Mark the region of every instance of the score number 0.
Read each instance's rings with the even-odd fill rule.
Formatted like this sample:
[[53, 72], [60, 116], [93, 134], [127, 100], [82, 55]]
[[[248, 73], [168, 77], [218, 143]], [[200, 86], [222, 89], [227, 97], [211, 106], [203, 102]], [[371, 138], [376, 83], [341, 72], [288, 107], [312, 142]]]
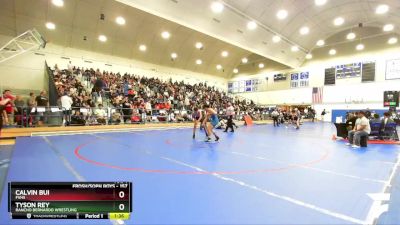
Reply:
[[[119, 198], [123, 199], [125, 196], [125, 195], [124, 191], [120, 191], [118, 194]], [[120, 204], [119, 205], [119, 210], [123, 211], [125, 209], [125, 205], [122, 203]]]

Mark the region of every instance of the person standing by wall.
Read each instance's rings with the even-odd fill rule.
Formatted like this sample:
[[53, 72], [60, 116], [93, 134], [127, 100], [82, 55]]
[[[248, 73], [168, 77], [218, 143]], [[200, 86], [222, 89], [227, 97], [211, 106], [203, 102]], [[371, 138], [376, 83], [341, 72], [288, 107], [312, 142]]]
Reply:
[[36, 97], [37, 114], [37, 117], [38, 125], [41, 126], [47, 121], [47, 118], [45, 118], [46, 107], [49, 107], [49, 102], [47, 96], [47, 92], [44, 90], [43, 89], [40, 93], [40, 95]]
[[0, 138], [1, 136], [1, 132], [3, 125], [3, 119], [5, 111], [6, 104], [7, 105], [10, 101], [10, 99], [4, 99], [0, 100]]
[[324, 122], [324, 116], [327, 114], [325, 109], [323, 109], [323, 111], [321, 113], [321, 121]]
[[14, 109], [14, 101], [16, 97], [12, 95], [12, 94], [11, 90], [4, 90], [3, 94], [3, 98], [1, 99], [10, 99], [10, 100], [5, 106], [5, 111], [7, 115], [6, 119], [5, 117], [5, 121], [8, 125], [12, 125], [13, 124], [13, 120], [14, 116], [13, 117]]
[[61, 104], [63, 112], [63, 124], [69, 126], [71, 121], [71, 107], [73, 103], [73, 101], [71, 97], [69, 96], [67, 92], [64, 92], [64, 93], [60, 100], [61, 100]]

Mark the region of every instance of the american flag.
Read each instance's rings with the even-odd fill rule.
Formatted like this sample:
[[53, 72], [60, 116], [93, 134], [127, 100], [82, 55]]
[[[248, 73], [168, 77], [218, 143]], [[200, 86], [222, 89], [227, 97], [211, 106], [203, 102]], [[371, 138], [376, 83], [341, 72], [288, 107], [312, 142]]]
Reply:
[[313, 87], [312, 92], [312, 103], [315, 104], [321, 104], [323, 100], [323, 87]]

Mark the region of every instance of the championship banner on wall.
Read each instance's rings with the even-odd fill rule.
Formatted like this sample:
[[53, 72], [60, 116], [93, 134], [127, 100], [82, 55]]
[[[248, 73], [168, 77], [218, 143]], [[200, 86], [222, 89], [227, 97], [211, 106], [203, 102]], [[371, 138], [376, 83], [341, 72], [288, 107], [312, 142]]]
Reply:
[[335, 75], [336, 73], [336, 79], [352, 78], [357, 77], [361, 77], [362, 67], [362, 63], [360, 62], [356, 62], [358, 63], [351, 63], [347, 64], [339, 65], [336, 66]]
[[385, 76], [386, 80], [395, 79], [400, 79], [400, 59], [393, 59], [395, 60], [390, 60], [386, 61], [386, 71]]
[[239, 93], [252, 92], [256, 92], [260, 90], [259, 85], [262, 83], [260, 79], [251, 79], [247, 80], [243, 80], [239, 81], [228, 82], [228, 93]]
[[304, 87], [308, 87], [309, 85], [309, 72], [301, 72], [299, 73], [294, 73], [290, 74], [291, 80], [291, 88]]

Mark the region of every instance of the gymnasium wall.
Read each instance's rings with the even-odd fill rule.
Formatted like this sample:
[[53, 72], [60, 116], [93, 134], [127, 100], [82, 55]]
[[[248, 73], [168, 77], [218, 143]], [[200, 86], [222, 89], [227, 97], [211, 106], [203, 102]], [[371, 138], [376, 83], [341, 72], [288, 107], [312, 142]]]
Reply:
[[[311, 105], [312, 101], [312, 87], [319, 87], [323, 86], [323, 104], [318, 104], [314, 106], [318, 114], [324, 109], [328, 111], [332, 111], [332, 109], [385, 109], [383, 106], [383, 92], [386, 90], [400, 90], [400, 80], [385, 80], [386, 61], [392, 59], [400, 59], [400, 48], [394, 48], [389, 50], [354, 55], [353, 57], [337, 57], [327, 61], [312, 61], [299, 68], [292, 70], [269, 72], [265, 73], [261, 72], [255, 75], [241, 74], [231, 79], [232, 81], [237, 80], [243, 80], [251, 78], [256, 78], [263, 79], [265, 83], [264, 85], [265, 91], [248, 93], [239, 93], [238, 95], [243, 97], [252, 99], [260, 104], [273, 105], [279, 105], [286, 104], [290, 105], [303, 104]], [[361, 77], [344, 79], [337, 79], [335, 85], [328, 86], [324, 86], [324, 77], [325, 69], [337, 65], [356, 62], [376, 61], [375, 82], [361, 83]], [[310, 78], [308, 87], [300, 88], [290, 88], [290, 77], [285, 81], [273, 82], [273, 75], [279, 73], [285, 73], [291, 71], [304, 72], [308, 71]], [[329, 115], [324, 119], [330, 120]]]
[[[0, 64], [0, 87], [16, 90], [31, 90], [38, 91], [45, 88], [44, 75], [44, 62], [47, 61], [49, 66], [53, 67], [56, 63], [62, 69], [66, 68], [69, 61], [74, 65], [87, 68], [91, 68], [115, 72], [128, 73], [142, 75], [150, 77], [157, 77], [164, 80], [171, 78], [178, 81], [184, 80], [187, 83], [195, 84], [194, 83], [206, 82], [210, 85], [215, 86], [222, 90], [226, 90], [227, 86], [227, 79], [210, 75], [193, 72], [185, 70], [166, 67], [129, 59], [118, 57], [77, 49], [65, 47], [48, 43], [45, 49], [39, 51], [26, 53], [9, 60]], [[0, 35], [0, 47], [12, 38]]]
[[[0, 90], [11, 89], [15, 90], [14, 94], [15, 93], [21, 94], [26, 94], [30, 91], [41, 91], [44, 87], [44, 57], [36, 55], [32, 52], [27, 53], [23, 54], [4, 62], [0, 63]], [[0, 46], [6, 44], [12, 37], [4, 36], [0, 35]]]

